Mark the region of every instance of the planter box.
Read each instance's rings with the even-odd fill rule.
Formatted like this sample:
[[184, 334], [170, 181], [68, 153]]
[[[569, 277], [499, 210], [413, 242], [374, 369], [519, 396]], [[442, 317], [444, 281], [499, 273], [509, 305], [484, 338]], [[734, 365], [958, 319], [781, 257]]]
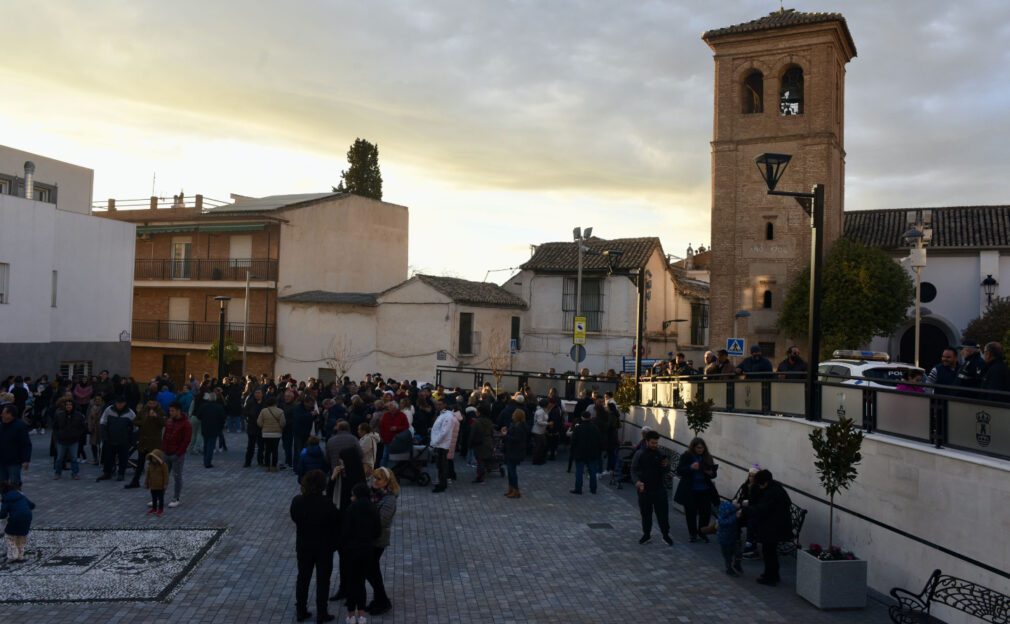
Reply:
[[822, 561], [803, 550], [797, 550], [796, 593], [820, 609], [861, 608], [866, 607], [867, 591], [867, 562], [863, 560]]

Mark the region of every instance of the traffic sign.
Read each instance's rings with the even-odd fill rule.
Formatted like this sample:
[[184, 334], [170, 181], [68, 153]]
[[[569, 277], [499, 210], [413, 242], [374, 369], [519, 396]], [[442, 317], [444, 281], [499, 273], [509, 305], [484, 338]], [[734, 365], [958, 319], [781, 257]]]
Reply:
[[585, 316], [577, 316], [574, 318], [573, 337], [573, 344], [578, 345], [586, 345], [586, 334], [587, 320]]
[[585, 360], [587, 355], [586, 350], [584, 346], [580, 344], [576, 344], [571, 347], [570, 353], [570, 357], [576, 364], [580, 363]]
[[742, 338], [728, 338], [727, 343], [726, 350], [729, 356], [743, 356], [745, 351], [746, 341]]

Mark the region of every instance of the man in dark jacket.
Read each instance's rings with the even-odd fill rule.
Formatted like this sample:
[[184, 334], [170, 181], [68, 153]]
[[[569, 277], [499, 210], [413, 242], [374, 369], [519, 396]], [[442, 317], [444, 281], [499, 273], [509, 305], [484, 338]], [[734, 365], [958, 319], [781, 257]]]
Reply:
[[200, 422], [200, 427], [204, 443], [204, 468], [212, 468], [213, 454], [218, 437], [223, 433], [226, 417], [226, 412], [222, 400], [222, 394], [219, 387], [212, 393], [208, 393], [206, 398], [197, 409], [195, 416]]
[[140, 478], [143, 473], [144, 467], [147, 462], [147, 454], [156, 449], [161, 449], [163, 431], [166, 419], [166, 415], [159, 401], [155, 400], [146, 403], [141, 409], [134, 422], [137, 432], [137, 443], [138, 455], [137, 466], [131, 482], [124, 486], [127, 490], [140, 487]]
[[672, 546], [673, 541], [669, 534], [669, 503], [664, 481], [664, 475], [670, 471], [669, 460], [661, 455], [658, 450], [660, 435], [655, 431], [650, 431], [645, 434], [645, 446], [637, 451], [632, 460], [631, 473], [637, 490], [642, 523], [643, 534], [639, 544], [645, 544], [651, 541], [652, 517], [654, 512], [662, 534], [662, 538], [665, 543]]
[[760, 493], [756, 500], [748, 504], [748, 525], [751, 529], [756, 540], [760, 543], [764, 562], [764, 572], [756, 581], [762, 584], [774, 586], [780, 581], [778, 555], [778, 542], [792, 540], [792, 529], [790, 511], [791, 500], [781, 484], [774, 480], [771, 471], [764, 469], [755, 474], [755, 486]]
[[588, 411], [584, 411], [572, 434], [571, 447], [571, 453], [574, 459], [576, 472], [575, 487], [570, 492], [574, 494], [582, 494], [583, 477], [586, 468], [589, 468], [589, 482], [590, 492], [594, 494], [597, 492], [597, 475], [600, 471], [600, 455], [603, 450], [603, 439], [599, 429], [590, 419]]
[[104, 410], [99, 422], [102, 441], [105, 448], [103, 474], [96, 480], [100, 481], [111, 479], [114, 467], [117, 471], [117, 481], [124, 481], [132, 440], [133, 422], [136, 417], [135, 412], [127, 406], [127, 399], [123, 396], [117, 396], [112, 404]]
[[751, 357], [744, 360], [737, 368], [737, 374], [742, 374], [748, 379], [762, 379], [770, 377], [773, 370], [771, 362], [763, 356], [761, 347], [757, 345], [753, 345], [750, 350]]
[[259, 414], [265, 406], [262, 389], [257, 388], [247, 399], [243, 409], [245, 421], [245, 428], [247, 435], [247, 445], [244, 463], [244, 467], [250, 467], [254, 453], [259, 467], [263, 465], [264, 446], [261, 436], [261, 430], [257, 423]]
[[0, 415], [0, 482], [9, 481], [21, 485], [21, 473], [28, 468], [31, 456], [32, 448], [27, 426], [22, 419], [18, 417], [18, 411], [14, 404], [3, 405]]
[[67, 400], [57, 409], [54, 426], [57, 445], [57, 454], [54, 465], [55, 479], [60, 479], [65, 462], [70, 461], [73, 480], [79, 479], [79, 464], [77, 458], [78, 445], [86, 432], [86, 427], [84, 416], [76, 408], [73, 401]]
[[977, 391], [981, 386], [982, 378], [985, 362], [980, 352], [978, 342], [967, 339], [962, 341], [961, 352], [964, 361], [958, 370], [957, 377], [957, 385], [967, 390], [957, 392], [961, 396], [967, 398], [979, 398], [981, 394]]
[[777, 370], [780, 378], [787, 379], [798, 379], [803, 377], [808, 370], [808, 365], [800, 356], [798, 347], [794, 346], [790, 346], [787, 350], [787, 356], [778, 365]]
[[1003, 349], [1001, 344], [997, 342], [990, 342], [985, 345], [983, 355], [985, 362], [981, 385], [982, 389], [990, 391], [985, 396], [986, 400], [997, 402], [1010, 402], [1010, 395], [1004, 393], [1010, 392], [1010, 370], [1005, 362]]
[[307, 439], [311, 434], [313, 425], [316, 417], [315, 411], [315, 402], [311, 395], [305, 394], [299, 404], [295, 406], [291, 413], [292, 422], [291, 425], [294, 465], [296, 471], [302, 449], [305, 447]]

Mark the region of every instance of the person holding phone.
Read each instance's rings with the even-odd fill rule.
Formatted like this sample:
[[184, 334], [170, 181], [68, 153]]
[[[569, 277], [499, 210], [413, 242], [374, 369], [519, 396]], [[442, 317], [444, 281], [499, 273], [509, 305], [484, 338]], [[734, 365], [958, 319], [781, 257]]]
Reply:
[[688, 449], [681, 457], [676, 471], [680, 479], [674, 500], [684, 507], [690, 542], [702, 541], [708, 543], [710, 538], [700, 533], [698, 529], [709, 526], [713, 502], [718, 496], [713, 481], [716, 477], [718, 466], [713, 460], [703, 439], [697, 436], [690, 443]]

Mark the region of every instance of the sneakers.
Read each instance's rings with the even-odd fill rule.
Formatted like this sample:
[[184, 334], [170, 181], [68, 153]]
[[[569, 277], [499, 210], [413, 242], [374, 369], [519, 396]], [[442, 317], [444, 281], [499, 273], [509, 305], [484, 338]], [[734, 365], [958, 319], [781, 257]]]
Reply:
[[169, 508], [174, 508], [178, 507], [181, 503], [181, 501], [177, 499], [173, 499], [168, 505]]
[[667, 534], [662, 536], [662, 540], [669, 546], [673, 546], [674, 542], [672, 538]]
[[643, 535], [638, 542], [641, 545], [647, 544], [652, 540], [651, 535]]

